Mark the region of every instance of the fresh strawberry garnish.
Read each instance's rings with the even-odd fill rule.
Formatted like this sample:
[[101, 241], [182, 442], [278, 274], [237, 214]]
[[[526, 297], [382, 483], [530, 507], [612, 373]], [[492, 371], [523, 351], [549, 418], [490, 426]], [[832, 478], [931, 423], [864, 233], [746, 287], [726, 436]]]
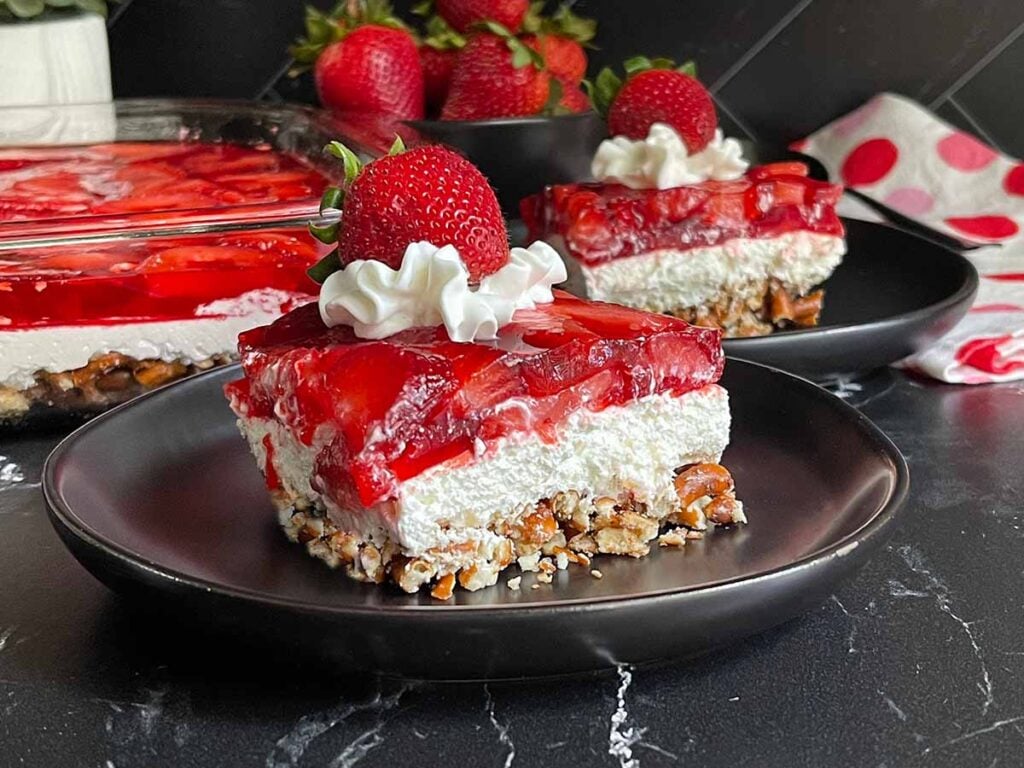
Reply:
[[645, 139], [654, 122], [670, 125], [683, 139], [692, 154], [704, 149], [713, 137], [718, 124], [714, 103], [709, 93], [693, 75], [693, 66], [689, 63], [677, 68], [672, 60], [637, 57], [624, 63], [627, 74], [625, 82], [609, 69], [602, 71], [591, 88], [594, 103], [600, 113], [606, 114], [610, 132], [636, 140]]
[[550, 95], [551, 80], [545, 69], [540, 55], [497, 24], [488, 23], [488, 30], [474, 35], [460, 53], [456, 62], [448, 97], [441, 114], [442, 120], [469, 120], [532, 115], [538, 114], [547, 105]]
[[392, 15], [390, 5], [384, 0], [363, 0], [345, 4], [330, 14], [324, 14], [313, 8], [307, 8], [307, 36], [290, 49], [299, 66], [294, 72], [301, 71], [302, 66], [312, 64], [317, 92], [323, 106], [339, 111], [382, 113], [405, 119], [421, 119], [424, 114], [423, 73], [415, 40], [402, 23]]
[[529, 9], [529, 0], [435, 0], [436, 12], [443, 18], [458, 32], [465, 34], [469, 32], [474, 25], [486, 21], [494, 21], [513, 32], [518, 32]]
[[466, 40], [463, 36], [453, 30], [444, 20], [437, 16], [432, 16], [426, 23], [426, 36], [420, 46], [420, 58], [424, 79], [426, 113], [433, 115], [439, 113], [447, 97], [452, 75], [459, 50], [465, 46]]
[[309, 272], [320, 283], [333, 271], [355, 260], [376, 259], [397, 270], [409, 244], [425, 241], [440, 247], [451, 245], [458, 250], [472, 281], [476, 282], [504, 266], [508, 259], [507, 232], [497, 199], [487, 180], [475, 166], [453, 151], [438, 145], [422, 146], [407, 150], [398, 140], [390, 155], [371, 161], [364, 167], [352, 152], [338, 142], [333, 142], [328, 149], [345, 162], [346, 186], [345, 190], [331, 189], [325, 194], [322, 208], [343, 208], [340, 238], [338, 225], [311, 228], [315, 236], [325, 242], [339, 241], [339, 248]]

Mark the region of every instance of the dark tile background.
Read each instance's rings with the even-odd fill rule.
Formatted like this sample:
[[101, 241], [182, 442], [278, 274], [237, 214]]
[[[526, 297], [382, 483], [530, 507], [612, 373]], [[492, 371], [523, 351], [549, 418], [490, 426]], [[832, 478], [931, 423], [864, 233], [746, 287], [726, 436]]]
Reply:
[[[577, 9], [600, 20], [599, 50], [591, 56], [595, 68], [639, 52], [696, 59], [701, 78], [715, 94], [727, 131], [774, 143], [792, 140], [853, 108], [880, 90], [893, 90], [919, 100], [950, 121], [981, 136], [1010, 154], [1024, 156], [1024, 97], [1019, 84], [1024, 72], [1024, 0], [578, 0]], [[115, 92], [120, 97], [170, 95], [234, 97], [310, 101], [314, 97], [308, 80], [288, 80], [286, 46], [301, 30], [303, 0], [123, 0], [109, 19]], [[328, 6], [331, 0], [315, 0], [315, 5]]]

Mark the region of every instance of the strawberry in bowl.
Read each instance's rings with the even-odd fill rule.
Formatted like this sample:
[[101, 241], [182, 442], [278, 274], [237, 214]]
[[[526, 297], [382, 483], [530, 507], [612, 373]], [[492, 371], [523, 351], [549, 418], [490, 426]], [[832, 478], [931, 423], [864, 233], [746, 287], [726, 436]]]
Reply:
[[408, 122], [422, 137], [457, 148], [483, 170], [496, 188], [502, 208], [509, 215], [516, 215], [519, 199], [536, 188], [532, 179], [565, 182], [587, 177], [591, 155], [606, 134], [603, 121], [594, 113], [582, 85], [587, 66], [586, 45], [595, 37], [596, 23], [576, 16], [564, 6], [547, 18], [521, 4], [492, 0], [452, 0], [434, 4], [435, 15], [427, 22], [428, 38], [421, 49], [424, 65], [441, 71], [440, 56], [446, 65], [443, 85], [428, 85], [428, 99], [442, 89], [445, 97], [427, 111], [428, 119]]
[[625, 79], [606, 69], [596, 78], [592, 90], [596, 108], [606, 117], [612, 138], [602, 142], [593, 155], [590, 169], [596, 183], [555, 184], [521, 201], [520, 211], [532, 237], [545, 240], [559, 248], [573, 272], [576, 290], [592, 298], [673, 315], [701, 325], [722, 329], [727, 336], [764, 335], [777, 328], [802, 328], [817, 325], [825, 293], [817, 287], [831, 275], [845, 253], [844, 229], [835, 209], [842, 188], [809, 178], [806, 165], [789, 161], [750, 168], [737, 141], [722, 136], [712, 98], [695, 76], [691, 65], [677, 67], [670, 60], [638, 57], [627, 62]]
[[497, 199], [483, 174], [458, 154], [439, 146], [404, 149], [398, 142], [390, 154], [364, 166], [341, 144], [331, 148], [346, 161], [347, 185], [327, 198], [344, 212], [339, 230], [316, 234], [339, 245], [310, 272], [321, 285], [319, 299], [239, 338], [243, 377], [227, 386], [225, 392], [265, 480], [285, 534], [317, 558], [358, 580], [451, 599], [457, 586], [470, 591], [494, 585], [509, 567], [508, 589], [519, 589], [522, 572], [534, 572], [538, 589], [572, 566], [586, 578], [594, 558], [605, 555], [646, 556], [655, 542], [674, 547], [715, 527], [742, 524], [746, 519], [728, 471], [718, 463], [729, 437], [728, 395], [717, 383], [724, 365], [719, 331], [695, 327], [675, 318], [579, 299], [551, 288], [566, 277], [559, 255], [544, 243], [509, 249]]

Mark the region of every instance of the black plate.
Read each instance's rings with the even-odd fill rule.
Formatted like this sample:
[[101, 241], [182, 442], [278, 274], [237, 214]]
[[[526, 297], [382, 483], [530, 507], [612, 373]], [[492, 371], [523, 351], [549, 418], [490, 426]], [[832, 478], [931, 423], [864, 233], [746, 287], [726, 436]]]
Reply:
[[813, 329], [777, 332], [768, 336], [726, 340], [723, 345], [729, 355], [782, 368], [821, 382], [879, 368], [927, 348], [945, 334], [966, 314], [978, 289], [978, 276], [974, 267], [960, 254], [917, 236], [886, 225], [846, 219], [848, 253], [835, 273], [825, 283], [825, 303], [820, 325]]
[[656, 550], [646, 561], [599, 556], [594, 563], [605, 575], [598, 581], [579, 568], [558, 574], [554, 585], [513, 592], [503, 583], [475, 593], [460, 592], [449, 604], [354, 582], [309, 557], [279, 532], [262, 482], [220, 391], [239, 372], [233, 367], [202, 374], [136, 400], [94, 420], [61, 443], [45, 463], [43, 489], [54, 526], [80, 563], [107, 585], [188, 626], [229, 630], [235, 637], [263, 641], [292, 657], [305, 653], [340, 668], [372, 670], [421, 678], [455, 679], [572, 673], [617, 663], [639, 663], [697, 653], [780, 623], [820, 603], [882, 544], [908, 491], [907, 465], [894, 445], [860, 413], [809, 382], [757, 365], [730, 360], [724, 381], [730, 392], [734, 417], [733, 439], [725, 458], [752, 520], [748, 527], [717, 532], [680, 550]]

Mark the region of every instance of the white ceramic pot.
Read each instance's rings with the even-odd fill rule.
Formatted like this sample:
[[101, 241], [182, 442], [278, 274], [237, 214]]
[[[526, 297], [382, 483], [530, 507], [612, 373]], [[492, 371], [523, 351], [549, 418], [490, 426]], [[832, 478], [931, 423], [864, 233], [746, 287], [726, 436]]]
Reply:
[[85, 13], [75, 16], [27, 22], [0, 23], [0, 105], [82, 104], [111, 101], [112, 95], [108, 43], [104, 19], [95, 14]]

